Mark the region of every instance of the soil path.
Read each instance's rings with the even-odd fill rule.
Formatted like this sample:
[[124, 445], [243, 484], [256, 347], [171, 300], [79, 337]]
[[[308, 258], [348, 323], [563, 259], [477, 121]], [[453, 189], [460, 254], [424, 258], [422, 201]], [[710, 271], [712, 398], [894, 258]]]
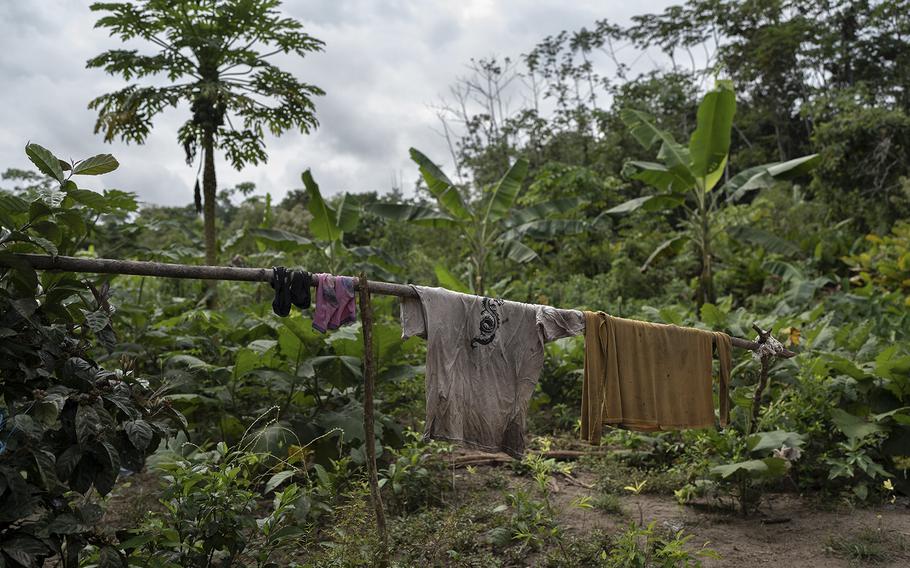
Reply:
[[[887, 559], [875, 566], [910, 567], [910, 511], [906, 502], [863, 509], [822, 510], [798, 496], [783, 494], [767, 495], [762, 514], [751, 518], [743, 518], [736, 514], [717, 510], [678, 505], [673, 497], [660, 495], [624, 496], [620, 498], [624, 514], [609, 514], [593, 509], [580, 509], [570, 504], [582, 495], [594, 496], [596, 491], [561, 482], [553, 501], [558, 506], [561, 524], [569, 531], [587, 531], [598, 528], [611, 532], [624, 529], [632, 521], [638, 522], [640, 503], [644, 524], [653, 521], [674, 531], [682, 530], [694, 536], [690, 543], [692, 551], [706, 545], [721, 555], [720, 559], [705, 558], [705, 567], [760, 566], [780, 566], [788, 568], [817, 568], [863, 566], [868, 564], [835, 556], [829, 552], [832, 543], [854, 541], [861, 533], [873, 534], [877, 531], [883, 531]], [[577, 476], [582, 482], [593, 483], [593, 476], [579, 471]]]

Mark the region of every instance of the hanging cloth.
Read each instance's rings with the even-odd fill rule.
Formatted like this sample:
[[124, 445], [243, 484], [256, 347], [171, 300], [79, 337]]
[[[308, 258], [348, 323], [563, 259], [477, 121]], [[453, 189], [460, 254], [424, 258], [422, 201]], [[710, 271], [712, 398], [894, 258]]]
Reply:
[[526, 418], [529, 404], [544, 364], [545, 343], [564, 337], [581, 334], [585, 319], [581, 312], [464, 294], [440, 288], [412, 286], [419, 297], [401, 299], [402, 338], [417, 336], [427, 339], [426, 380], [426, 437], [459, 443], [472, 448], [493, 452], [502, 451], [519, 458], [526, 448]]
[[582, 399], [582, 437], [592, 443], [599, 443], [603, 425], [619, 426], [642, 431], [711, 428], [715, 423], [712, 381], [712, 349], [716, 342], [720, 363], [719, 393], [721, 426], [726, 426], [729, 415], [728, 389], [730, 380], [732, 343], [729, 336], [723, 333], [616, 318], [601, 312], [585, 312], [585, 365]]
[[316, 294], [316, 304], [313, 318], [312, 327], [323, 334], [328, 330], [332, 330], [356, 322], [356, 304], [354, 290], [354, 279], [346, 276], [335, 276], [328, 274], [316, 274], [317, 287]]
[[301, 309], [308, 309], [311, 303], [310, 288], [312, 283], [309, 272], [294, 270], [289, 270], [284, 267], [274, 267], [270, 285], [275, 291], [275, 297], [272, 303], [274, 313], [282, 318], [289, 315], [292, 304]]

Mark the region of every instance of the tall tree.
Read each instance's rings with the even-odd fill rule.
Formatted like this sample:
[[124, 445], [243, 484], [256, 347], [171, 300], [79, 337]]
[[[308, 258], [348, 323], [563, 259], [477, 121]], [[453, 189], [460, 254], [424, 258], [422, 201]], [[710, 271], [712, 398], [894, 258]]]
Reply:
[[[145, 40], [155, 49], [153, 53], [141, 53], [135, 49], [111, 49], [89, 60], [86, 65], [129, 80], [156, 77], [152, 85], [131, 84], [115, 92], [99, 96], [88, 105], [99, 113], [95, 128], [109, 142], [119, 138], [127, 142], [143, 143], [149, 134], [154, 117], [168, 108], [189, 102], [192, 115], [179, 130], [178, 139], [185, 149], [188, 164], [193, 162], [200, 147], [204, 161], [202, 187], [206, 264], [215, 265], [218, 260], [215, 217], [217, 188], [214, 153], [219, 148], [235, 169], [267, 161], [263, 136], [266, 128], [275, 136], [294, 128], [306, 133], [317, 126], [312, 97], [324, 94], [318, 87], [304, 83], [268, 60], [273, 55], [295, 53], [303, 58], [307, 53], [321, 50], [324, 43], [302, 31], [302, 23], [279, 14], [280, 0], [141, 0], [137, 2], [107, 2], [91, 4], [91, 10], [104, 14], [96, 23], [124, 41]], [[197, 180], [197, 210], [199, 203]]]

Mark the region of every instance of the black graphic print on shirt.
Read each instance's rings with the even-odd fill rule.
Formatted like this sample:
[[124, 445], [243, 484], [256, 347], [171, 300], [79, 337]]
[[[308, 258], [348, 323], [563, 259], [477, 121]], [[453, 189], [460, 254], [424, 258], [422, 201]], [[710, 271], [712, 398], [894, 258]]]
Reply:
[[496, 333], [500, 325], [500, 316], [497, 309], [504, 303], [502, 299], [483, 298], [482, 303], [480, 326], [480, 334], [472, 339], [471, 346], [473, 349], [477, 345], [488, 345], [495, 339]]

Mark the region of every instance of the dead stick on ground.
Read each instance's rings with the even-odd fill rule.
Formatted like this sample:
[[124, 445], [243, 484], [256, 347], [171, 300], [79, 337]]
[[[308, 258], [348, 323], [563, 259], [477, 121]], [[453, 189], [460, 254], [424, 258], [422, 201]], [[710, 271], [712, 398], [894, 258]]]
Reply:
[[[504, 453], [473, 453], [473, 454], [454, 455], [451, 460], [456, 467], [467, 465], [475, 465], [487, 463], [507, 463], [513, 461], [512, 457]], [[589, 455], [593, 456], [602, 455], [606, 455], [606, 452], [598, 451], [556, 450], [540, 453], [545, 458], [550, 458], [560, 460], [573, 460]]]
[[375, 445], [374, 424], [373, 393], [375, 378], [375, 368], [372, 331], [373, 317], [368, 283], [363, 272], [359, 278], [360, 287], [360, 299], [362, 315], [362, 328], [364, 344], [364, 423], [365, 439], [370, 490], [375, 512], [377, 529], [380, 535], [382, 550], [381, 557], [383, 566], [388, 565], [389, 557], [388, 538], [382, 501], [378, 483], [378, 478]]

